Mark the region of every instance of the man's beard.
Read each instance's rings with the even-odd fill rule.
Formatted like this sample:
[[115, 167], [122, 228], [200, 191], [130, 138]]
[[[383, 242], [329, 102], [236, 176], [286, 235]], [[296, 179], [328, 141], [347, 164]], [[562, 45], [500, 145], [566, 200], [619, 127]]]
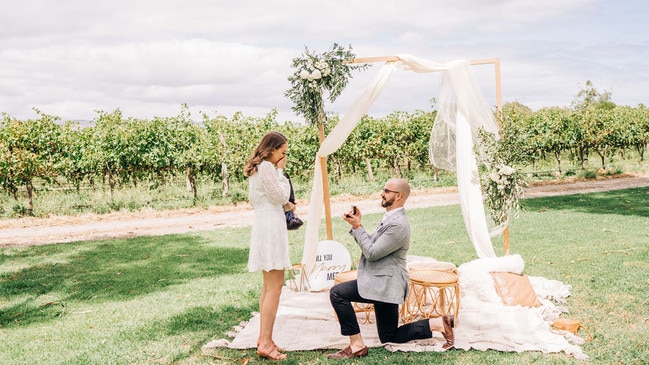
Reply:
[[390, 206], [394, 203], [394, 198], [393, 198], [390, 200], [388, 200], [384, 198], [381, 203], [381, 206], [384, 208], [386, 208]]

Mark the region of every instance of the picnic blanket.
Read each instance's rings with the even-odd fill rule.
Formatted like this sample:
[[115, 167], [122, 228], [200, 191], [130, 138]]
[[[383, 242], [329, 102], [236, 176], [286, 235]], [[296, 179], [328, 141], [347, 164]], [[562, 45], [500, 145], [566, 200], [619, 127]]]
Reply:
[[[522, 273], [525, 264], [519, 254], [504, 257], [478, 259], [462, 265], [458, 268], [461, 297], [458, 321], [455, 331], [455, 348], [465, 350], [534, 351], [549, 353], [564, 352], [581, 360], [587, 359], [580, 346], [585, 341], [577, 336], [551, 329], [550, 323], [568, 309], [562, 307], [570, 293], [570, 287], [558, 281], [537, 277], [530, 277], [530, 281], [541, 303], [540, 307], [505, 306], [496, 291], [490, 272], [496, 271]], [[324, 349], [341, 349], [348, 345], [348, 338], [340, 334], [340, 328], [330, 303], [328, 292], [318, 292], [292, 291], [285, 287], [281, 297], [274, 330], [274, 339], [277, 345], [289, 351]], [[433, 333], [433, 339], [412, 341], [404, 344], [380, 344], [373, 316], [367, 322], [365, 313], [357, 313], [364, 341], [368, 347], [384, 347], [391, 351], [443, 351], [442, 346], [445, 341], [440, 333]], [[259, 329], [259, 313], [253, 313], [252, 318], [236, 327], [229, 335], [232, 339], [215, 339], [203, 346], [204, 351], [218, 346], [239, 349], [255, 348]]]

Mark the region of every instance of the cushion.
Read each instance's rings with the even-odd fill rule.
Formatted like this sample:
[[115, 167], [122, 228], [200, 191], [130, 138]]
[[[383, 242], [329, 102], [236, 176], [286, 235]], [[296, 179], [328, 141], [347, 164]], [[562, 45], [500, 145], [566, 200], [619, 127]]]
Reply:
[[530, 307], [537, 307], [541, 305], [527, 275], [524, 275], [506, 272], [491, 272], [497, 293], [502, 299], [504, 304], [510, 306], [514, 306], [518, 305]]

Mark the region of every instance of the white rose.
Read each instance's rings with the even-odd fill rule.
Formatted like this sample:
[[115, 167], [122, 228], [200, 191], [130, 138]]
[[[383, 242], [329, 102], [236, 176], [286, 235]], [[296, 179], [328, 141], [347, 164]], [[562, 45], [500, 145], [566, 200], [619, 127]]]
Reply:
[[504, 165], [506, 166], [502, 166], [500, 170], [500, 173], [507, 175], [509, 175], [513, 174], [516, 170], [514, 168]]
[[505, 186], [504, 185], [500, 185], [500, 183], [497, 187], [498, 190], [504, 190], [505, 188]]
[[329, 66], [326, 62], [322, 61], [315, 63], [315, 67], [321, 71], [324, 77], [325, 76], [326, 76], [331, 73], [330, 72]]
[[310, 75], [310, 73], [306, 70], [302, 70], [299, 74], [300, 78], [303, 79], [308, 79]]
[[317, 69], [313, 71], [310, 76], [312, 77], [310, 78], [316, 80], [321, 78], [322, 76], [321, 72]]
[[497, 172], [491, 172], [489, 175], [489, 177], [492, 181], [497, 183], [498, 182], [500, 181], [500, 174]]

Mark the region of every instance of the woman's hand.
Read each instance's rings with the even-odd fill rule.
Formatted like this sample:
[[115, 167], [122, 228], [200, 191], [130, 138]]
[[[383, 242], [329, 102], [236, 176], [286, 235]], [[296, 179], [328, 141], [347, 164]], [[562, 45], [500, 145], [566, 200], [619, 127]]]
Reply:
[[290, 202], [287, 202], [287, 203], [283, 205], [283, 208], [284, 212], [291, 211], [295, 212], [296, 206], [296, 205]]
[[286, 165], [287, 161], [287, 157], [285, 156], [284, 156], [276, 163], [277, 168], [282, 169], [284, 169]]

